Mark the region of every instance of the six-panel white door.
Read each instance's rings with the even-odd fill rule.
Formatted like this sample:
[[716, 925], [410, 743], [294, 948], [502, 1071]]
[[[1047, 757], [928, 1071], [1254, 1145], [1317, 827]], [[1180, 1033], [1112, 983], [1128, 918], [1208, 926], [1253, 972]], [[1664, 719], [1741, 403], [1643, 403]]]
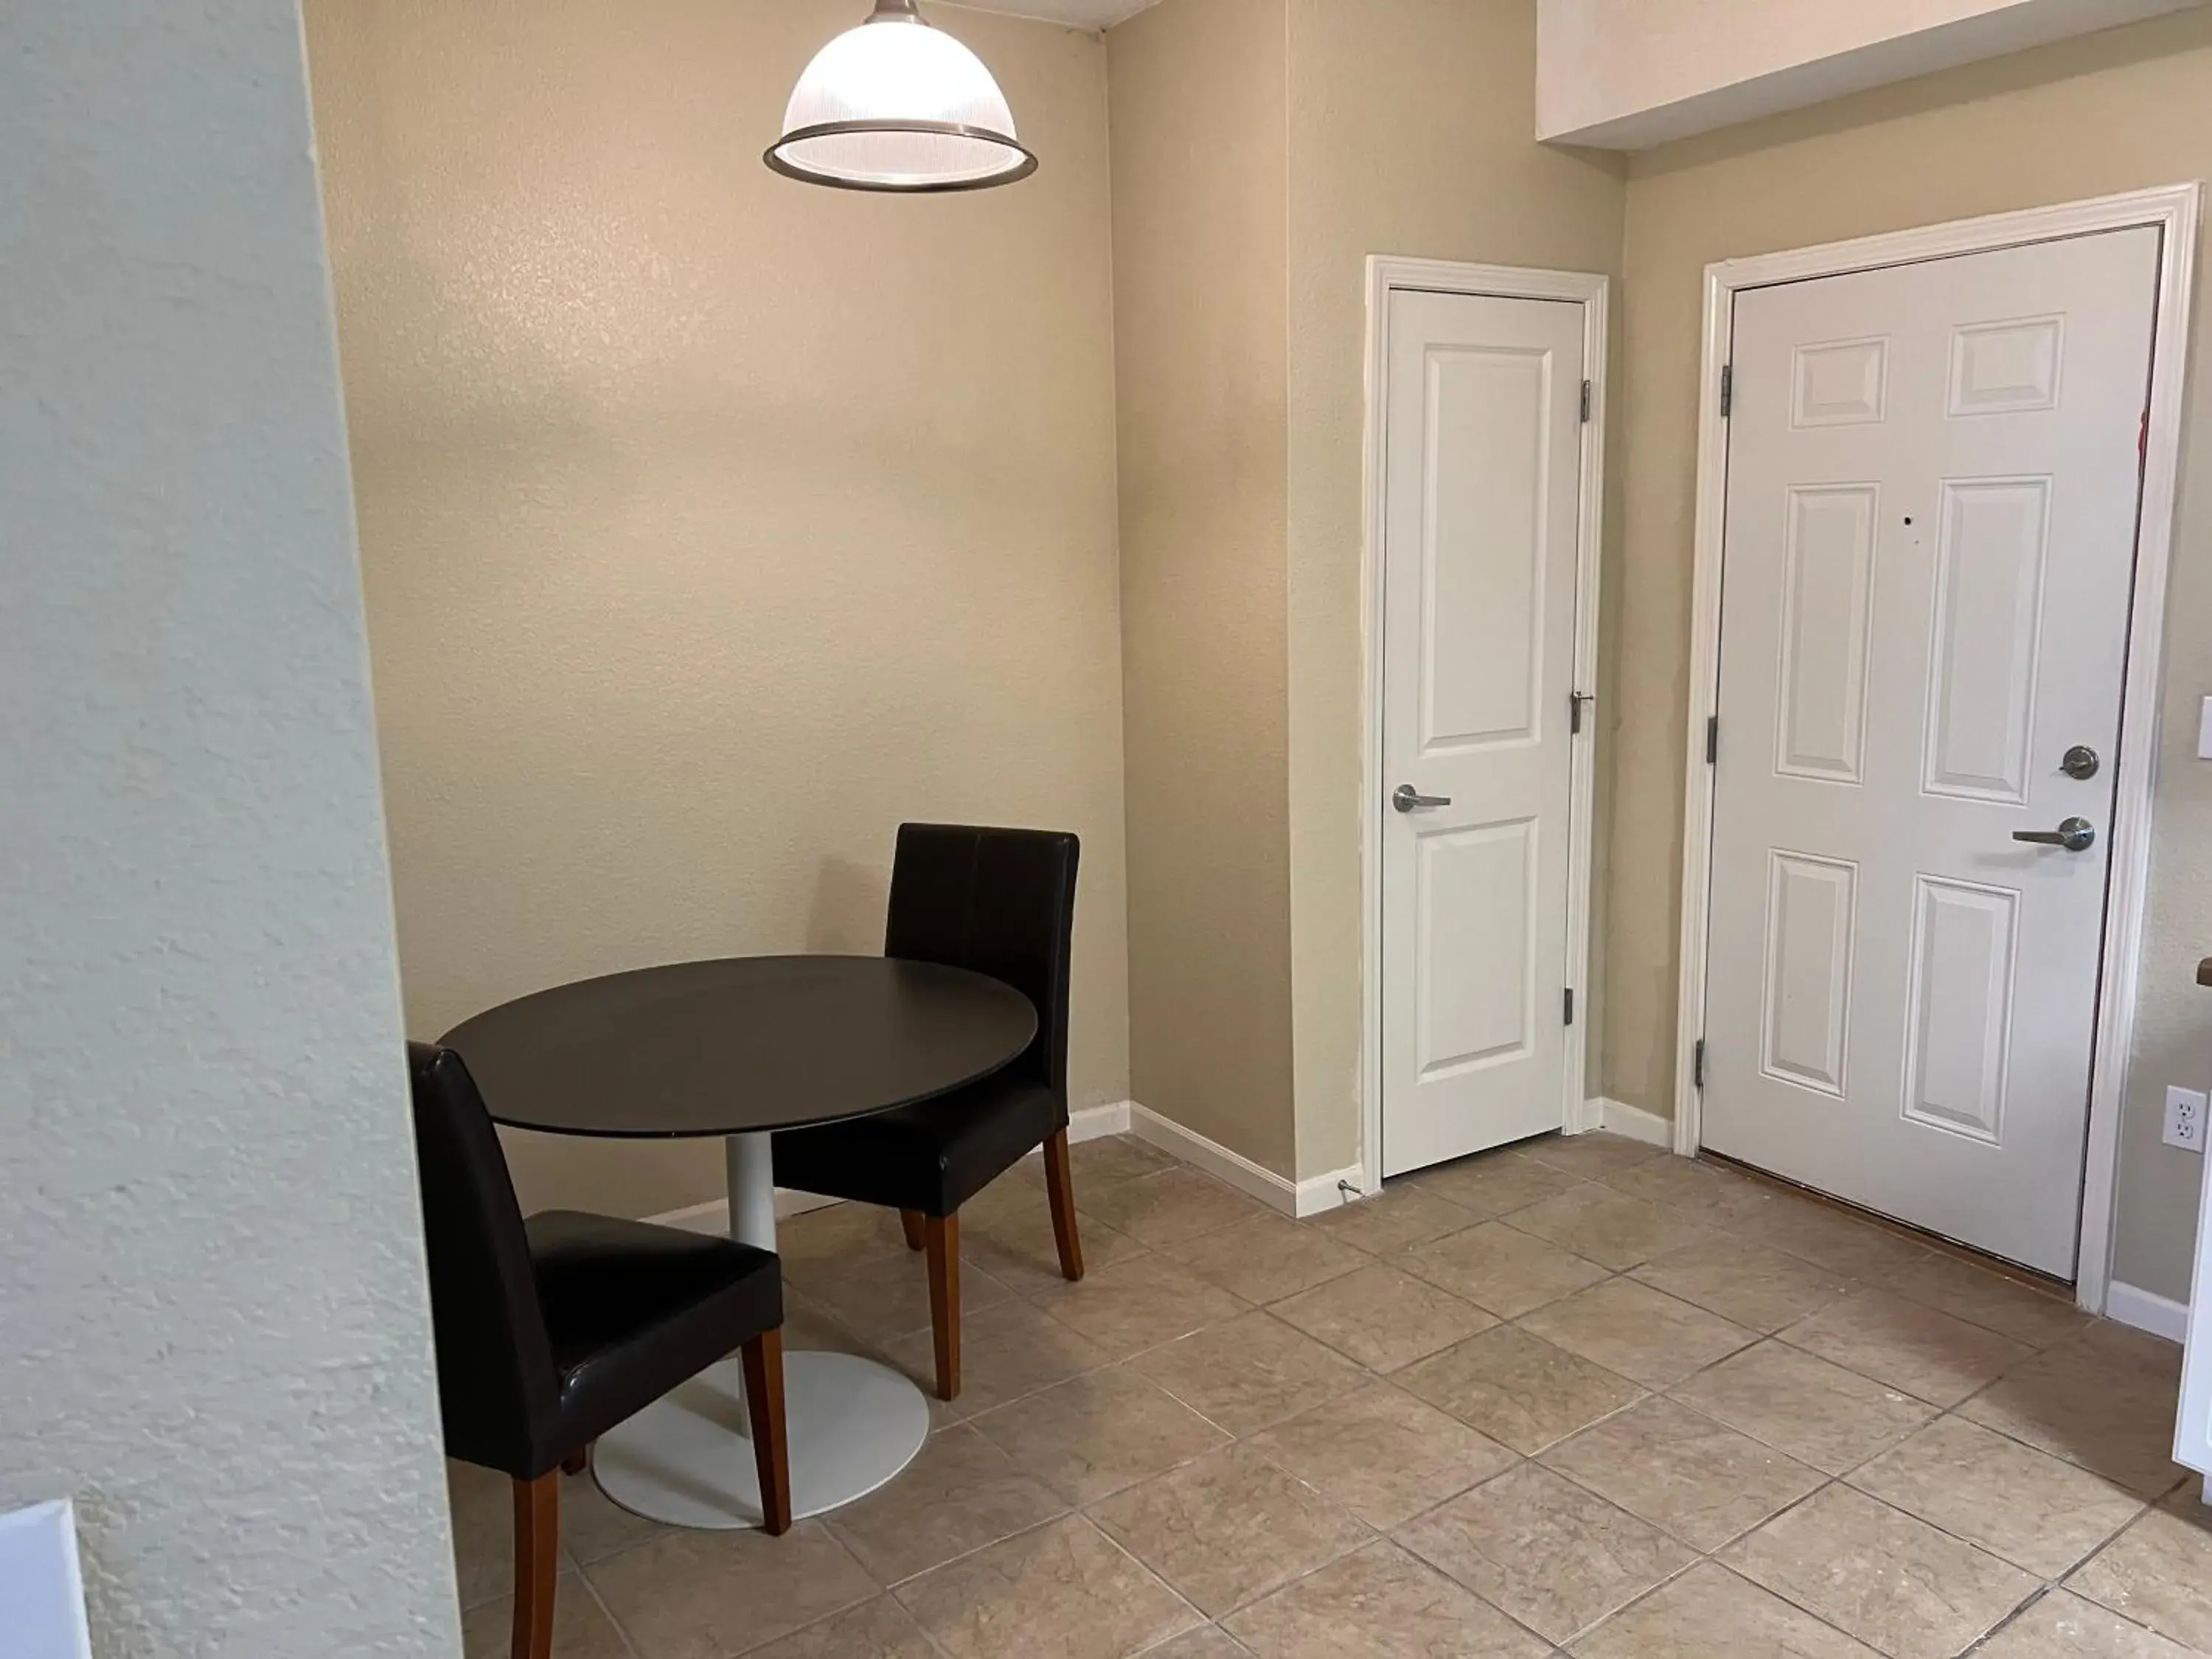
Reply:
[[[1734, 319], [1702, 1140], [1713, 1150], [2046, 1273], [2073, 1277], [2159, 245], [2146, 228], [1754, 289], [1738, 295]], [[2019, 840], [2081, 819], [2096, 837], [2079, 850]]]
[[1434, 802], [1382, 811], [1382, 1172], [1394, 1175], [1562, 1126], [1573, 672], [1584, 315], [1580, 303], [1400, 290], [1389, 298], [1385, 386], [1382, 667], [1383, 787]]

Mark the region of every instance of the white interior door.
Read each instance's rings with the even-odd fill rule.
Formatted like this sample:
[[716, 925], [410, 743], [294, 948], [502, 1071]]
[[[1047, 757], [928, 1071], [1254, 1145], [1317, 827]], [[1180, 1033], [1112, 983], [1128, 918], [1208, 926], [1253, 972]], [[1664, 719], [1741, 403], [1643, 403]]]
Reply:
[[[1739, 295], [1734, 317], [1702, 1137], [1705, 1146], [1819, 1189], [2063, 1278], [2074, 1273], [2160, 235], [2142, 228], [1775, 286]], [[2021, 841], [2078, 821], [2095, 839], [2069, 847]]]
[[1382, 812], [1382, 1125], [1384, 1174], [1395, 1174], [1563, 1126], [1571, 744], [1584, 316], [1580, 303], [1394, 290], [1389, 302], [1384, 364], [1382, 786], [1406, 803]]

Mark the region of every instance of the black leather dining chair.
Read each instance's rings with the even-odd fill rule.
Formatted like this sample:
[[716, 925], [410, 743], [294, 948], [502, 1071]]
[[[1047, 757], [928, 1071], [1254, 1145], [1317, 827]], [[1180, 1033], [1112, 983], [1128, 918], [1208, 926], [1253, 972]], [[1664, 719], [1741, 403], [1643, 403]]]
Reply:
[[556, 1583], [559, 1474], [580, 1471], [594, 1438], [742, 1346], [747, 1403], [767, 1531], [781, 1534], [791, 1523], [781, 1365], [782, 1289], [777, 1256], [727, 1239], [605, 1216], [553, 1210], [523, 1219], [491, 1120], [459, 1054], [449, 1049], [411, 1042], [408, 1048], [444, 1437], [449, 1455], [508, 1474], [514, 1480], [515, 1568], [513, 1659], [548, 1659]]
[[1068, 1163], [1066, 1073], [1071, 946], [1079, 841], [1073, 833], [910, 823], [899, 828], [890, 887], [884, 955], [970, 969], [1020, 989], [1036, 1008], [1038, 1030], [1031, 1046], [1007, 1066], [980, 1082], [911, 1107], [774, 1137], [775, 1179], [781, 1187], [901, 1210], [908, 1247], [927, 1250], [938, 1395], [949, 1401], [960, 1391], [958, 1217], [960, 1206], [1033, 1150], [1042, 1147], [1059, 1266], [1070, 1281], [1084, 1275]]

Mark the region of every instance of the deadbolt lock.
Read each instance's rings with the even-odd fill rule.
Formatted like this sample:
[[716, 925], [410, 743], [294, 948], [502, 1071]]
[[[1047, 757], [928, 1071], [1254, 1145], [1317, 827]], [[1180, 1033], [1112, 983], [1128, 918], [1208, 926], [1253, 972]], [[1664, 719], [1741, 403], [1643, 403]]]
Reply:
[[2061, 769], [2069, 776], [2080, 781], [2095, 777], [2100, 769], [2100, 759], [2096, 750], [2089, 746], [2078, 744], [2067, 749], [2060, 763]]

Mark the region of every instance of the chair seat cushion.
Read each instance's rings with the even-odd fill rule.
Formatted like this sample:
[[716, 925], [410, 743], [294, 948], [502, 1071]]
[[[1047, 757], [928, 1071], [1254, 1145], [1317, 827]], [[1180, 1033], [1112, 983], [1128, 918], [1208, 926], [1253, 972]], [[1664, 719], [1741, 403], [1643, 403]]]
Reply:
[[532, 1216], [526, 1224], [536, 1285], [560, 1379], [562, 1418], [578, 1443], [593, 1437], [783, 1321], [781, 1272], [775, 1255], [720, 1237], [584, 1212], [554, 1211]]
[[925, 1103], [816, 1128], [778, 1133], [774, 1138], [775, 1176], [780, 1186], [817, 1194], [943, 1217], [953, 1212], [1068, 1122], [1061, 1097], [1033, 1079], [1003, 1073]]

